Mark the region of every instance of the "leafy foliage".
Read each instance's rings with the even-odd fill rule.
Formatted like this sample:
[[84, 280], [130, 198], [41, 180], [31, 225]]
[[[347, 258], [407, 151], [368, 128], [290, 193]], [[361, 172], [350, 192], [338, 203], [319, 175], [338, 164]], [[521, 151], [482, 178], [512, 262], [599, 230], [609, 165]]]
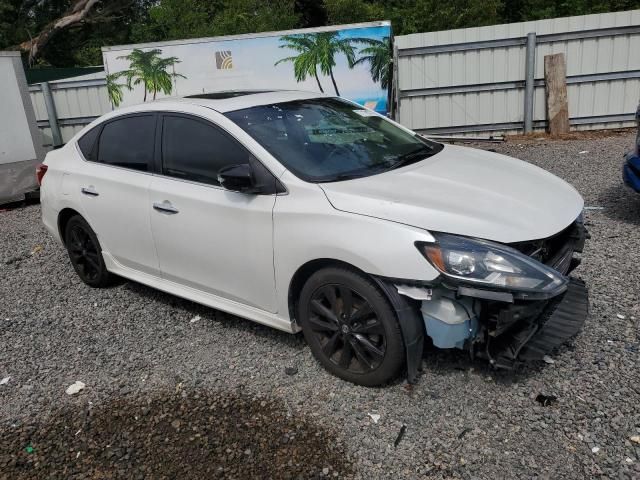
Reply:
[[[540, 19], [546, 18], [640, 8], [640, 0], [459, 0], [444, 2], [436, 0], [156, 0], [100, 0], [93, 16], [59, 33], [47, 43], [38, 60], [40, 64], [61, 67], [95, 65], [103, 62], [100, 47], [120, 44], [280, 30], [332, 24], [340, 24], [387, 19], [392, 20], [394, 35]], [[73, 5], [75, 0], [0, 0], [0, 49], [10, 48], [37, 36], [49, 23], [59, 18]], [[346, 54], [332, 42], [326, 42], [327, 52]]]

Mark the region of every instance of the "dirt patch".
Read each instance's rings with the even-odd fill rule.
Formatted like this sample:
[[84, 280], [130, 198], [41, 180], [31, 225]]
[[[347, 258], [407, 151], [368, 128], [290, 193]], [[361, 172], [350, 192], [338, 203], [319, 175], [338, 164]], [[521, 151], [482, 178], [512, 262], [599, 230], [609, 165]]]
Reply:
[[177, 392], [169, 394], [155, 394], [146, 398], [122, 398], [103, 405], [92, 407], [84, 402], [82, 406], [68, 407], [51, 415], [46, 422], [0, 428], [0, 478], [22, 479], [27, 478], [155, 478], [239, 478], [290, 478], [351, 477], [352, 469], [340, 440], [327, 429], [297, 415], [288, 414], [288, 408], [282, 402], [262, 397], [252, 397], [241, 393]]

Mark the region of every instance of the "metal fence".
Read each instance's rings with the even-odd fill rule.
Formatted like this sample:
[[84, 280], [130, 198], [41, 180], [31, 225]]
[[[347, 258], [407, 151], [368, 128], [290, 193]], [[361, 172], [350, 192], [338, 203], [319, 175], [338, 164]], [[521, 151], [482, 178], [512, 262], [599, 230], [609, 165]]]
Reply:
[[103, 78], [90, 80], [75, 80], [48, 82], [36, 84], [29, 86], [29, 90], [38, 125], [43, 135], [43, 142], [45, 147], [56, 146], [64, 144], [77, 132], [96, 118], [110, 111], [112, 107], [107, 94], [106, 82]]
[[433, 134], [521, 133], [526, 130], [544, 129], [546, 125], [543, 56], [554, 53], [564, 53], [567, 64], [567, 85], [571, 129], [590, 129], [632, 126], [640, 89], [640, 10], [593, 15], [401, 36], [395, 38], [394, 50], [396, 119], [408, 127], [421, 132]]

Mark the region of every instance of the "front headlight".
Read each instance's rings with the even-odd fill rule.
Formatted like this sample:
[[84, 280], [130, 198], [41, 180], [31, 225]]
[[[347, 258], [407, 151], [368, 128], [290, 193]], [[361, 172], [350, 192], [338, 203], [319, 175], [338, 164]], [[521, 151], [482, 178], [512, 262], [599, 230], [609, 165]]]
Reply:
[[557, 271], [507, 246], [483, 240], [474, 240], [454, 235], [433, 233], [437, 243], [418, 242], [416, 246], [435, 268], [448, 278], [494, 288], [515, 291], [552, 293], [559, 292], [569, 281]]

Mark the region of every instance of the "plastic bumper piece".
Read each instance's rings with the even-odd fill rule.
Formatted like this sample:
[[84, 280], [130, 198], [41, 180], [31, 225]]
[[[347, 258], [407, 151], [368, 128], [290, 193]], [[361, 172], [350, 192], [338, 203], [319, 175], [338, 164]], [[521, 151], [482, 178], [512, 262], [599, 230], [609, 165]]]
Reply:
[[498, 368], [512, 368], [520, 362], [540, 360], [546, 355], [575, 335], [581, 330], [588, 315], [589, 305], [588, 290], [584, 282], [578, 279], [571, 278], [565, 293], [549, 301], [538, 317], [503, 335], [508, 338], [508, 342], [502, 342], [499, 349], [493, 350], [489, 355], [494, 366]]

